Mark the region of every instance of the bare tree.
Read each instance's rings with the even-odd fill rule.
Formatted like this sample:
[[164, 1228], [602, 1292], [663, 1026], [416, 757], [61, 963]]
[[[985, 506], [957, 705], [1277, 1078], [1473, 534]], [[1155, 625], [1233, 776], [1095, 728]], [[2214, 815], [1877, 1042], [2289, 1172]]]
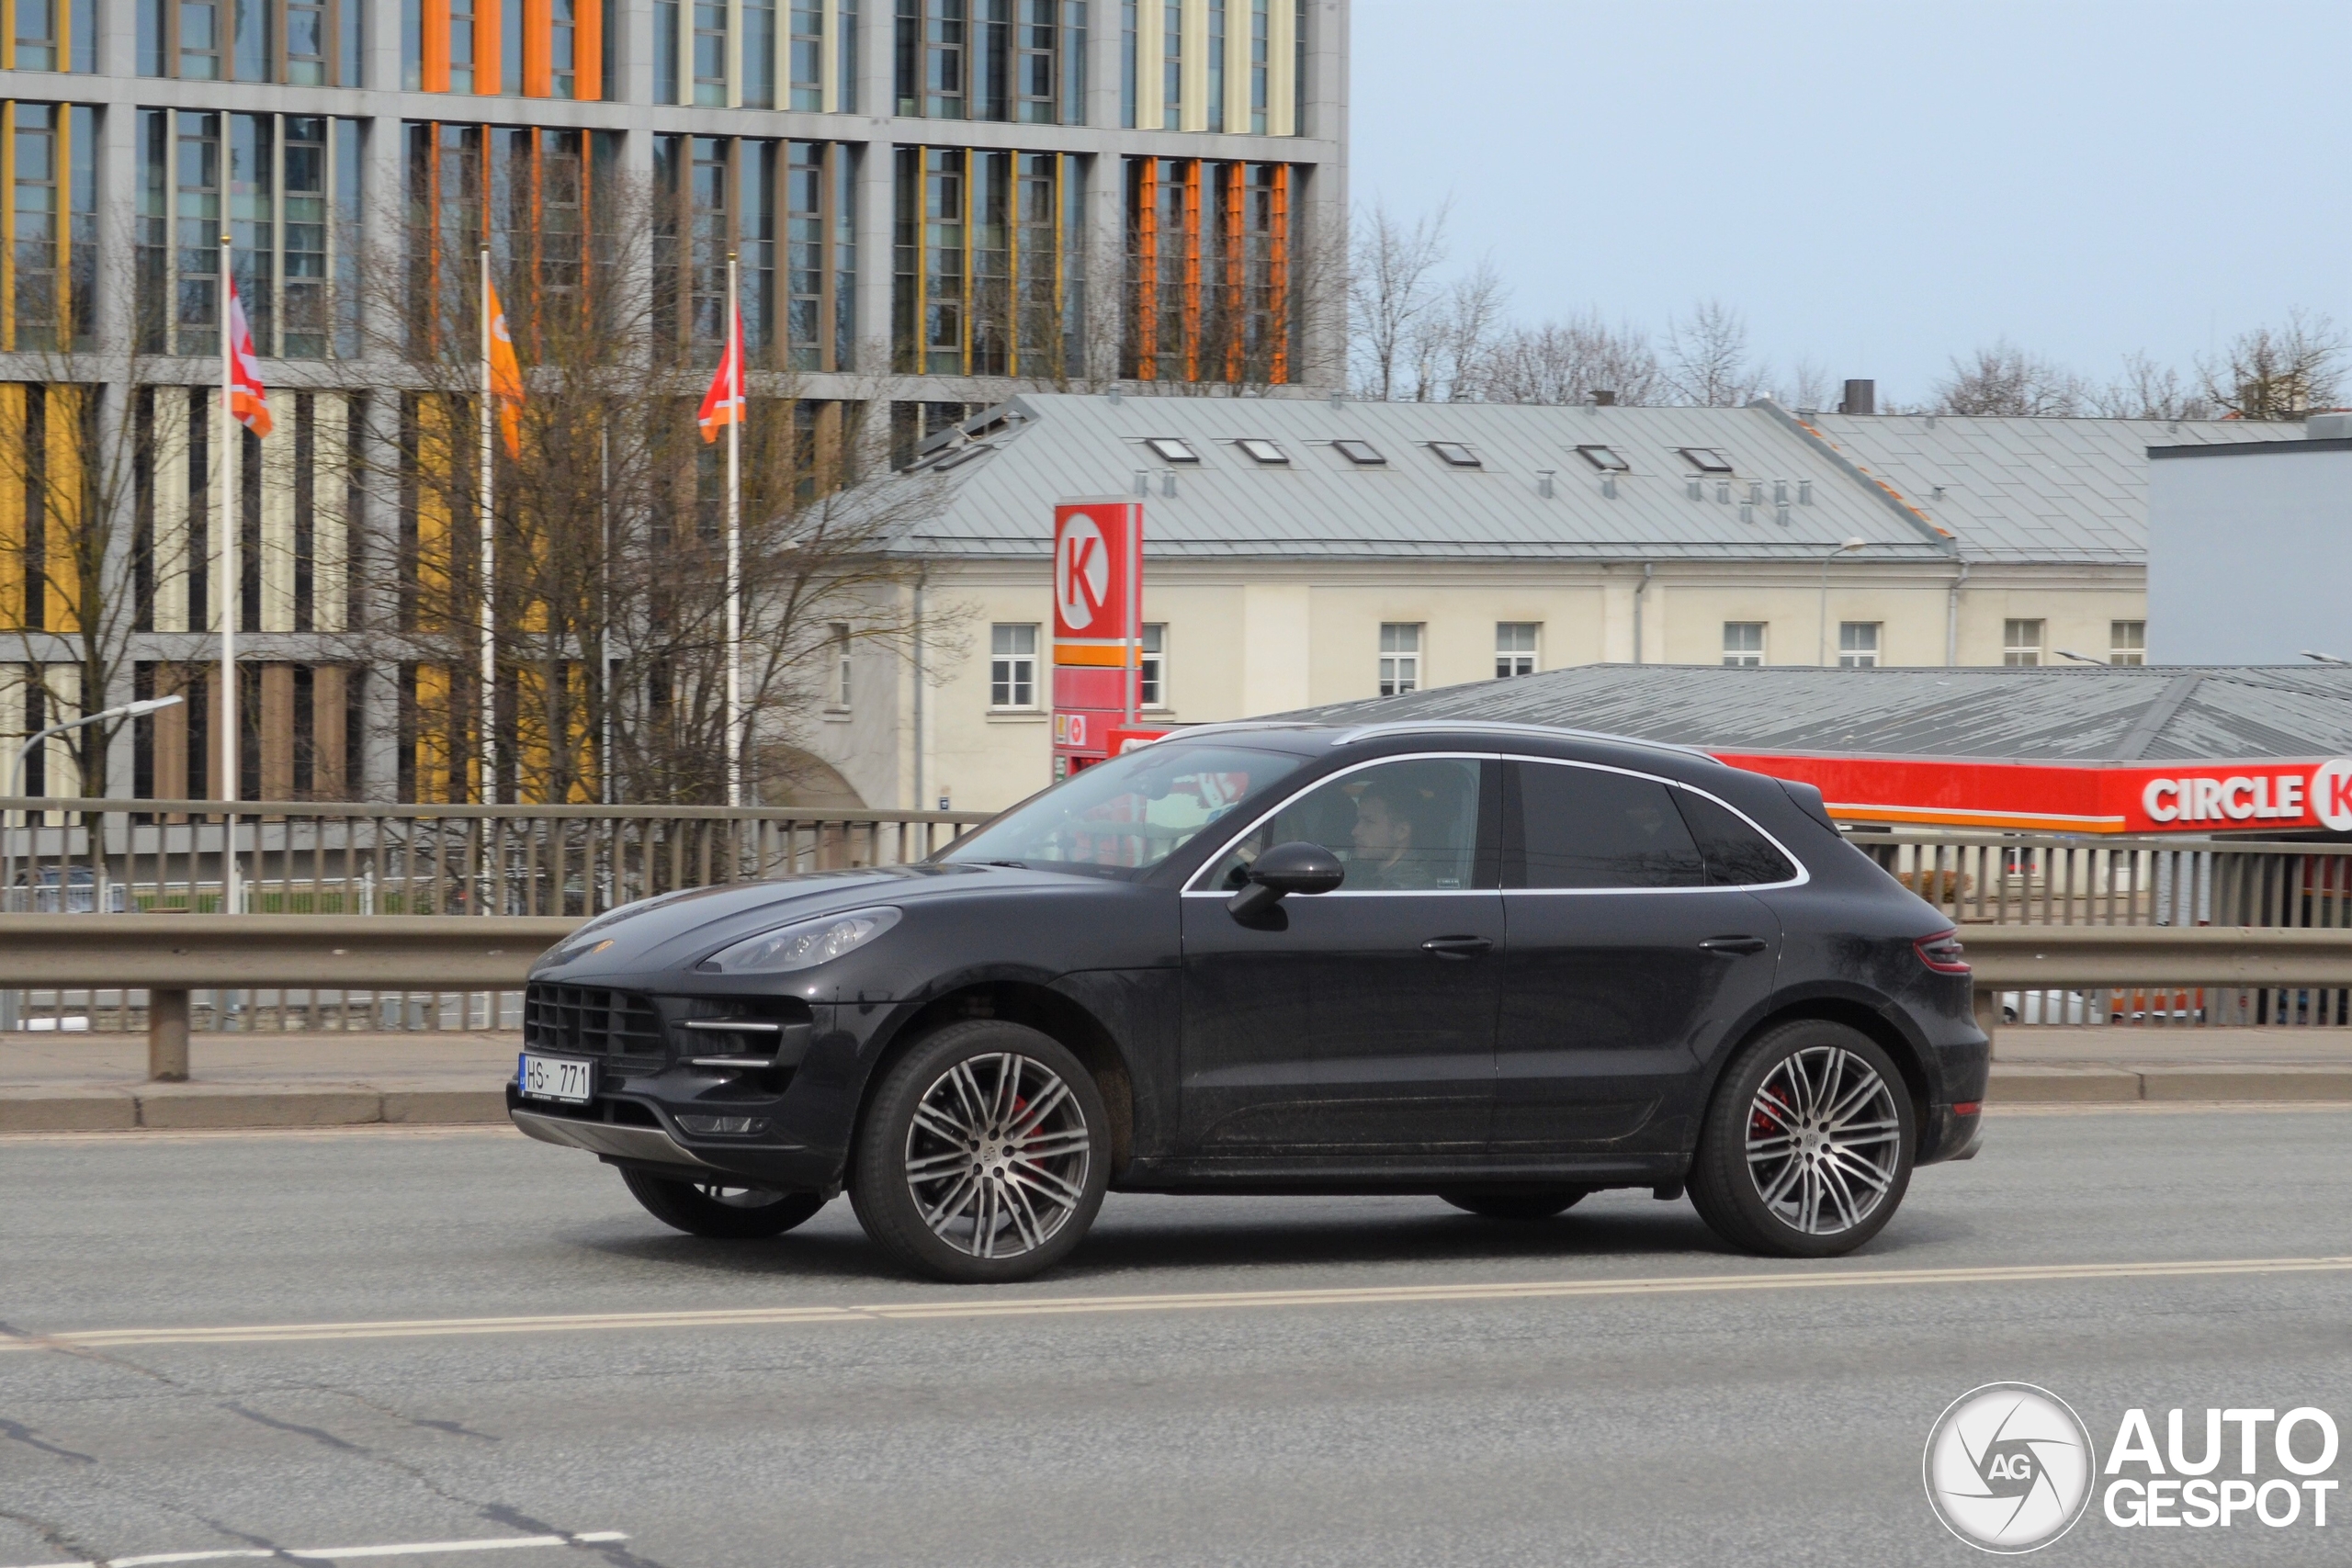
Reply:
[[2199, 362], [2206, 397], [2220, 408], [2243, 419], [2267, 421], [2301, 419], [2313, 410], [2325, 409], [2338, 400], [2347, 339], [2329, 317], [2296, 308], [2282, 327], [2258, 326], [2239, 334], [2218, 362]]
[[1789, 409], [1821, 410], [1828, 406], [1834, 385], [1827, 369], [1810, 355], [1802, 355], [1792, 364], [1785, 377], [1775, 379], [1772, 394], [1775, 400]]
[[[399, 547], [375, 557], [376, 600], [396, 606], [393, 625], [370, 626], [362, 640], [369, 659], [401, 662], [418, 795], [561, 801], [599, 798], [708, 803], [722, 798], [729, 772], [724, 443], [705, 443], [695, 415], [715, 355], [697, 328], [722, 321], [724, 258], [653, 198], [616, 185], [596, 194], [601, 230], [588, 251], [501, 254], [494, 266], [527, 389], [512, 434], [492, 446], [493, 579], [481, 574], [480, 342], [476, 255], [437, 266], [433, 235], [412, 233], [404, 252], [372, 254], [364, 273], [386, 331], [368, 345], [398, 382], [397, 441], [372, 457], [378, 486], [400, 496]], [[789, 372], [761, 368], [755, 345], [741, 444], [742, 692], [746, 773], [813, 728], [844, 653], [952, 636], [954, 623], [933, 607], [919, 635], [906, 594], [919, 568], [896, 547], [908, 501], [892, 510], [847, 492], [869, 473], [887, 471], [887, 422], [864, 417], [876, 400], [809, 404]], [[478, 637], [485, 599], [498, 633], [494, 703], [497, 778], [484, 780]]]
[[1688, 318], [1669, 318], [1667, 338], [1666, 372], [1668, 383], [1675, 400], [1692, 406], [1717, 408], [1742, 406], [1758, 395], [1763, 377], [1750, 356], [1746, 322], [1740, 312], [1714, 299], [1699, 301]]
[[2004, 339], [1977, 350], [1970, 360], [1951, 359], [1951, 374], [1935, 385], [1936, 412], [1958, 415], [2067, 417], [2080, 414], [2088, 389], [2081, 377], [2052, 362], [2030, 354]]
[[[97, 344], [88, 328], [86, 300], [58, 299], [53, 315], [18, 300], [20, 356], [31, 374], [0, 386], [0, 580], [14, 586], [0, 601], [0, 634], [12, 639], [41, 725], [107, 707], [130, 690], [134, 634], [155, 591], [169, 592], [185, 568], [175, 555], [142, 548], [138, 513], [142, 467], [156, 457], [138, 437], [137, 412], [160, 367], [133, 342]], [[68, 743], [77, 764], [79, 794], [99, 797], [110, 787], [107, 755], [122, 719], [74, 731]], [[125, 256], [111, 258], [104, 286], [132, 297], [136, 264]], [[97, 280], [87, 274], [73, 282], [75, 293], [93, 289]], [[22, 690], [8, 693], [23, 713]]]
[[1372, 400], [1391, 400], [1400, 395], [1410, 369], [1415, 335], [1437, 299], [1430, 275], [1443, 260], [1449, 204], [1408, 224], [1379, 205], [1358, 216], [1347, 287], [1353, 381], [1357, 394]]
[[2167, 421], [2212, 419], [2221, 412], [2207, 395], [2185, 380], [2177, 368], [2159, 365], [2143, 353], [2135, 352], [2125, 355], [2122, 375], [2104, 386], [2089, 389], [2085, 399], [2087, 412], [2098, 417]]
[[1646, 334], [1629, 323], [1611, 328], [1596, 311], [1565, 321], [1507, 329], [1498, 333], [1468, 383], [1476, 401], [1576, 404], [1589, 401], [1596, 391], [1611, 391], [1620, 404], [1639, 405], [1661, 401], [1666, 390], [1664, 375]]
[[1480, 368], [1487, 361], [1503, 324], [1502, 314], [1510, 293], [1488, 257], [1468, 273], [1449, 284], [1433, 308], [1422, 316], [1413, 333], [1414, 392], [1415, 400], [1466, 400], [1475, 395]]

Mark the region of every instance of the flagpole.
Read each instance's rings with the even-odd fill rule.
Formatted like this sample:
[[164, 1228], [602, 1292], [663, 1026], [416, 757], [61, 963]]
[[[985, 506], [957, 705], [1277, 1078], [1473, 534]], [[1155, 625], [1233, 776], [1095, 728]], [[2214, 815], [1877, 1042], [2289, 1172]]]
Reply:
[[[220, 799], [232, 804], [239, 798], [241, 781], [236, 634], [242, 609], [241, 511], [239, 490], [237, 423], [232, 412], [234, 378], [231, 302], [233, 289], [232, 236], [224, 231], [220, 240], [220, 288], [217, 299], [221, 368], [220, 454], [222, 486], [220, 552], [222, 588], [220, 608]], [[223, 913], [239, 913], [241, 903], [236, 852], [237, 824], [234, 812], [223, 813]]]
[[743, 357], [738, 293], [738, 263], [735, 252], [728, 256], [728, 355], [732, 412], [728, 426], [726, 671], [727, 804], [731, 807], [742, 805], [742, 768], [746, 737], [743, 732], [742, 662], [740, 434], [746, 410], [743, 389]]
[[495, 559], [493, 488], [491, 258], [488, 245], [480, 249], [481, 382], [480, 414], [480, 560], [479, 564], [480, 799], [486, 805], [497, 800], [496, 704], [496, 653], [494, 586]]

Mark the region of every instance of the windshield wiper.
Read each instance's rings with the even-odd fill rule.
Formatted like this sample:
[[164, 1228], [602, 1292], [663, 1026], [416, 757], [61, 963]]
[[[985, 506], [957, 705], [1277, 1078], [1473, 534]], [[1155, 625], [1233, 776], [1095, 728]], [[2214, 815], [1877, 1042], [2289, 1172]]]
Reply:
[[1029, 869], [1025, 863], [1018, 860], [989, 860], [978, 863], [986, 865], [1019, 869]]

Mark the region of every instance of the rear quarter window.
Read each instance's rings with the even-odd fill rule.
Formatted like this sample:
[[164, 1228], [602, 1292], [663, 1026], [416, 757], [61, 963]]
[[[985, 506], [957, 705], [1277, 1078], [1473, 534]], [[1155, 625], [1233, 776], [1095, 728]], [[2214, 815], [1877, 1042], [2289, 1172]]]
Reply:
[[1686, 788], [1671, 791], [1704, 863], [1706, 885], [1718, 886], [1767, 885], [1792, 881], [1798, 871], [1782, 852], [1747, 821], [1713, 800]]

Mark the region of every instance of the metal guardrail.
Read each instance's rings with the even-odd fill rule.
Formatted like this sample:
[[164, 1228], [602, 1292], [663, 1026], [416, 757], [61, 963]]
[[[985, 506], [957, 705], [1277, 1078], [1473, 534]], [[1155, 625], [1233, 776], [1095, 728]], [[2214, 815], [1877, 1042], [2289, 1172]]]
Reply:
[[[519, 987], [532, 960], [581, 923], [569, 917], [422, 917], [397, 920], [347, 916], [190, 916], [171, 919], [93, 919], [63, 915], [0, 914], [0, 985], [110, 985], [148, 989], [150, 1077], [172, 1080], [188, 1076], [188, 994], [198, 987], [326, 986], [506, 990]], [[2000, 996], [2010, 991], [2079, 987], [2352, 988], [2352, 930], [2266, 928], [1977, 927], [1964, 932], [1980, 1022], [1993, 1034], [2000, 1021]]]
[[167, 919], [95, 919], [68, 915], [0, 913], [0, 986], [115, 987], [146, 990], [150, 1078], [175, 1082], [188, 1077], [190, 994], [198, 988], [225, 989], [262, 987], [324, 987], [447, 991], [508, 991], [519, 987], [532, 960], [582, 922], [569, 917], [421, 917], [393, 920], [364, 916], [188, 916]]
[[1959, 923], [2158, 926], [2352, 927], [2352, 844], [2153, 836], [2100, 838], [2080, 836], [1849, 830], [1848, 841]]
[[[989, 813], [649, 806], [514, 806], [0, 797], [0, 913], [383, 917], [585, 917], [660, 892], [814, 871], [920, 861], [988, 817]], [[442, 1028], [454, 1000], [460, 1027], [472, 1020], [477, 1000], [451, 983], [409, 993], [380, 987], [366, 995], [310, 986], [281, 987], [269, 996], [214, 991], [202, 1000], [210, 1027]], [[44, 977], [32, 998], [0, 985], [0, 1030], [29, 1021], [36, 1027], [135, 1026], [133, 988], [118, 980], [82, 989]], [[494, 1027], [518, 1006], [513, 995], [490, 994], [480, 998], [483, 1025]], [[232, 852], [238, 870], [237, 909], [226, 909], [223, 870]]]

